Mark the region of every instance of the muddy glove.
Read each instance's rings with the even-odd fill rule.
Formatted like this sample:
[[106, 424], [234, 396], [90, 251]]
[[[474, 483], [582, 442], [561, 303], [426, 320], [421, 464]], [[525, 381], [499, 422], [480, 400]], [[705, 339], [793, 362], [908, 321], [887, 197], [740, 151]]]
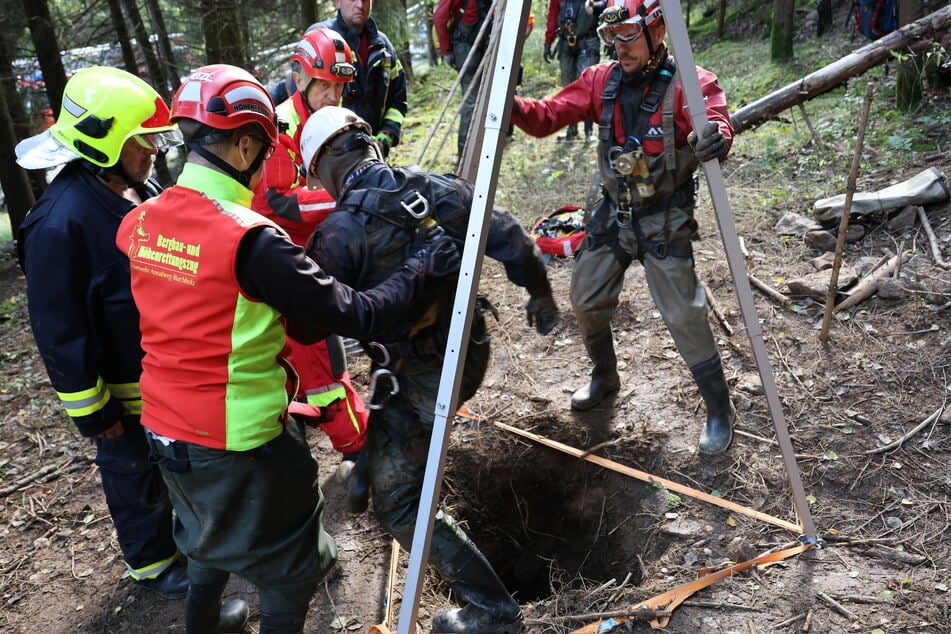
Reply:
[[551, 48], [551, 44], [545, 44], [543, 54], [543, 58], [546, 63], [551, 63], [553, 56]]
[[559, 311], [551, 295], [532, 297], [528, 300], [526, 307], [527, 321], [529, 326], [534, 326], [538, 333], [544, 335], [548, 334], [560, 321], [560, 316]]
[[688, 134], [687, 141], [689, 145], [693, 148], [697, 157], [702, 163], [714, 159], [718, 159], [726, 155], [728, 148], [727, 140], [715, 122], [707, 122], [702, 132], [698, 137], [697, 131], [692, 131]]
[[453, 275], [459, 272], [461, 260], [460, 253], [452, 240], [441, 227], [437, 226], [429, 229], [421, 229], [425, 234], [420, 245], [404, 263], [402, 267], [411, 269], [420, 277], [431, 277], [438, 278]]

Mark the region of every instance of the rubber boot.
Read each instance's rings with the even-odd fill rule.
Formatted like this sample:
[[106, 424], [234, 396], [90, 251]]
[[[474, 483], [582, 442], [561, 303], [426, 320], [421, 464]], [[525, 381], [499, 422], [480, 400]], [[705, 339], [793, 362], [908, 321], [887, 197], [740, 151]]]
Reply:
[[362, 449], [358, 455], [345, 479], [345, 484], [347, 508], [350, 513], [358, 514], [366, 511], [368, 507], [370, 482], [369, 477], [368, 452]]
[[584, 344], [588, 354], [594, 365], [591, 374], [591, 379], [589, 384], [575, 391], [571, 398], [571, 409], [578, 411], [586, 411], [595, 407], [611, 394], [617, 391], [620, 386], [620, 382], [617, 370], [617, 360], [613, 342], [613, 336], [610, 330], [605, 335]]
[[232, 599], [222, 603], [221, 596], [227, 581], [227, 576], [223, 583], [201, 584], [190, 584], [187, 596], [185, 610], [185, 626], [187, 634], [206, 634], [235, 633], [242, 632], [248, 619], [249, 611], [248, 604], [242, 599]]
[[302, 634], [307, 612], [289, 613], [270, 613], [262, 612], [260, 618], [260, 634]]
[[701, 435], [698, 447], [701, 454], [708, 455], [718, 455], [724, 453], [731, 444], [733, 435], [733, 425], [736, 415], [735, 409], [730, 399], [729, 391], [719, 354], [690, 368], [691, 372], [698, 387], [707, 409], [707, 421]]
[[522, 631], [522, 614], [520, 608], [484, 556], [448, 515], [438, 512], [434, 527], [428, 563], [435, 567], [459, 599], [466, 602], [465, 607], [440, 610], [433, 619], [432, 634], [514, 634]]

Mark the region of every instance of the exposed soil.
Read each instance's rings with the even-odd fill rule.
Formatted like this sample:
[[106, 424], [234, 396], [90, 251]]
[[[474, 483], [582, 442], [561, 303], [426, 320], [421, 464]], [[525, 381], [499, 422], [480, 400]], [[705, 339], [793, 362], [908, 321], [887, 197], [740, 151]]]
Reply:
[[[465, 526], [523, 605], [529, 632], [565, 633], [596, 619], [576, 616], [627, 610], [649, 597], [694, 579], [701, 568], [741, 561], [797, 541], [794, 533], [640, 481], [514, 435], [491, 424], [499, 421], [792, 522], [796, 519], [790, 489], [709, 202], [704, 192], [698, 214], [704, 236], [696, 246], [697, 269], [725, 315], [723, 324], [711, 316], [739, 412], [738, 433], [728, 454], [715, 460], [698, 456], [696, 446], [704, 414], [698, 393], [652, 302], [639, 267], [631, 266], [614, 326], [624, 385], [611, 404], [581, 415], [568, 410], [569, 394], [585, 381], [589, 367], [567, 299], [571, 260], [553, 260], [550, 271], [565, 321], [550, 336], [540, 337], [524, 323], [524, 292], [506, 282], [500, 266], [487, 261], [481, 284], [501, 313], [494, 334], [493, 364], [481, 391], [468, 405], [483, 420], [455, 419], [443, 490], [446, 505]], [[866, 227], [866, 238], [847, 246], [847, 264], [901, 250], [912, 254], [895, 279], [896, 299], [873, 297], [833, 322], [828, 344], [817, 340], [823, 304], [801, 296], [786, 308], [754, 290], [756, 308], [814, 519], [828, 547], [718, 582], [674, 611], [668, 632], [949, 632], [949, 569], [949, 412], [914, 434], [908, 432], [945, 405], [949, 392], [951, 272], [936, 265], [921, 226], [891, 232], [883, 216], [855, 220]], [[183, 632], [183, 602], [167, 602], [122, 579], [123, 567], [88, 445], [77, 436], [53, 395], [29, 332], [21, 275], [7, 246], [0, 263], [0, 474], [0, 632]], [[313, 601], [306, 632], [365, 631], [382, 619], [391, 541], [370, 514], [346, 514], [332, 473], [339, 459], [320, 432], [312, 433], [313, 448], [320, 462], [327, 501], [326, 526], [337, 539], [341, 562]], [[787, 294], [783, 281], [812, 271], [808, 260], [820, 254], [797, 238], [778, 238], [772, 227], [786, 210], [807, 214], [812, 201], [798, 198], [782, 208], [765, 208], [758, 193], [788, 184], [780, 173], [768, 183], [739, 143], [725, 169], [736, 226], [750, 253], [749, 270]], [[528, 150], [553, 156], [563, 176], [525, 180], [503, 176], [497, 202], [517, 209], [526, 226], [546, 209], [583, 201], [594, 152], [581, 144], [563, 145], [551, 137]], [[933, 153], [901, 169], [864, 175], [859, 190], [872, 191], [933, 166], [951, 175], [951, 158]], [[447, 588], [429, 574], [418, 614], [424, 632], [433, 612], [450, 604]], [[949, 259], [951, 204], [925, 208]], [[228, 592], [255, 602], [254, 589], [234, 578]], [[365, 384], [366, 361], [352, 358], [357, 385]], [[18, 486], [18, 481], [41, 470], [46, 476]], [[630, 624], [633, 632], [651, 629], [643, 621]], [[403, 553], [398, 595], [408, 559]]]

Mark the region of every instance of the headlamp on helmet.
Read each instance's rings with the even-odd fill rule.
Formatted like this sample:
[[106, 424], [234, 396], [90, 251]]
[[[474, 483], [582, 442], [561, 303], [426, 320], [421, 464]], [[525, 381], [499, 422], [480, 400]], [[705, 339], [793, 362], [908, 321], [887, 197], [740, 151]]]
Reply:
[[312, 79], [318, 79], [330, 82], [351, 82], [356, 73], [352, 51], [347, 43], [340, 34], [330, 28], [317, 28], [305, 33], [299, 42], [291, 58], [293, 70]]

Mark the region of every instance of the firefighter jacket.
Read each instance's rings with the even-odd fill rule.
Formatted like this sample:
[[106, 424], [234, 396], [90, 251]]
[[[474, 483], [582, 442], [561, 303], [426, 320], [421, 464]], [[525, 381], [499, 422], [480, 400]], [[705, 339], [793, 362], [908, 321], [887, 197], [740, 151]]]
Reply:
[[369, 17], [364, 25], [362, 33], [358, 33], [345, 22], [338, 12], [336, 18], [312, 25], [307, 31], [320, 27], [333, 29], [344, 37], [354, 54], [357, 72], [352, 82], [346, 84], [341, 105], [353, 111], [369, 123], [374, 134], [384, 132], [392, 138], [392, 146], [396, 146], [401, 138], [401, 129], [407, 110], [407, 81], [406, 74], [398, 57], [395, 48], [386, 35], [379, 31], [374, 20]]
[[[310, 253], [329, 274], [357, 289], [371, 288], [396, 270], [412, 251], [419, 235], [420, 220], [407, 213], [403, 203], [420, 210], [423, 198], [428, 202], [430, 215], [456, 242], [460, 252], [465, 248], [465, 238], [473, 196], [471, 184], [458, 177], [431, 174], [412, 169], [392, 168], [382, 163], [371, 163], [352, 173], [349, 187], [339, 199], [337, 208], [318, 229]], [[372, 352], [386, 348], [393, 367], [404, 373], [420, 373], [440, 368], [444, 354], [456, 284], [456, 275], [427, 284], [426, 290], [394, 327], [367, 347], [375, 361], [381, 362]], [[485, 254], [503, 264], [509, 281], [527, 289], [531, 296], [549, 296], [551, 289], [540, 251], [510, 212], [497, 208], [492, 211]]]
[[[658, 75], [657, 71], [628, 76], [621, 72], [618, 62], [610, 61], [586, 68], [578, 79], [563, 88], [551, 97], [541, 100], [516, 97], [512, 115], [513, 123], [529, 134], [539, 137], [547, 136], [568, 125], [586, 120], [602, 121], [602, 113], [609, 102], [605, 93], [613, 74], [616, 81], [616, 94], [613, 99], [613, 118], [601, 131], [602, 141], [599, 146], [599, 164], [607, 195], [617, 202], [618, 189], [609, 151], [612, 147], [623, 147], [632, 134], [640, 107]], [[656, 197], [669, 196], [690, 186], [698, 161], [686, 140], [692, 126], [681, 85], [676, 76], [669, 84], [659, 108], [648, 117], [640, 141], [645, 155]], [[725, 93], [719, 85], [715, 74], [697, 66], [702, 93], [705, 98], [707, 118], [715, 123], [731, 145], [733, 134]], [[638, 200], [636, 190], [634, 205], [647, 204], [650, 200]]]
[[[27, 279], [27, 299], [33, 333], [54, 390], [82, 436], [93, 437], [108, 429], [125, 414], [136, 415], [142, 410], [139, 389], [142, 353], [140, 345], [139, 318], [129, 287], [129, 263], [113, 242], [121, 220], [135, 205], [107, 188], [80, 159], [65, 165], [21, 224], [17, 238], [18, 259]], [[144, 199], [157, 194], [160, 186], [152, 179], [136, 189]]]
[[334, 208], [335, 204], [331, 196], [323, 189], [308, 189], [300, 167], [302, 159], [299, 143], [303, 123], [309, 115], [301, 93], [297, 92], [277, 107], [278, 117], [288, 124], [288, 129], [280, 134], [275, 153], [264, 164], [263, 177], [255, 189], [251, 207], [285, 229], [295, 244], [304, 246], [316, 228]]
[[158, 435], [214, 448], [239, 451], [256, 448], [280, 434], [289, 398], [297, 392], [296, 375], [286, 359], [285, 317], [296, 322], [354, 337], [389, 328], [422, 285], [415, 273], [405, 268], [371, 292], [358, 295], [325, 275], [277, 226], [248, 208], [253, 193], [228, 176], [207, 167], [187, 163], [176, 186], [140, 206], [121, 223], [115, 242], [131, 259], [132, 291], [141, 313], [142, 346], [146, 354], [142, 362], [143, 424]]

